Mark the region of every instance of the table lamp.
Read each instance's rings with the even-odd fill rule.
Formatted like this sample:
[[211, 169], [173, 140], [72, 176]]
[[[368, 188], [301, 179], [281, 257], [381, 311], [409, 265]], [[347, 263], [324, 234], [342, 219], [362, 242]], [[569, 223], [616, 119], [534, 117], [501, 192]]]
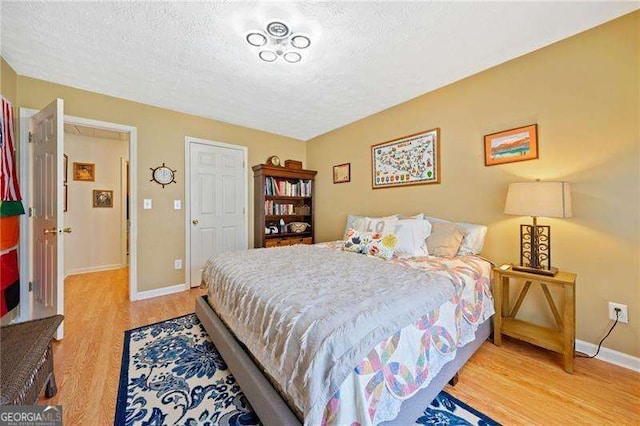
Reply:
[[521, 224], [520, 229], [520, 266], [514, 265], [513, 270], [551, 276], [557, 274], [558, 268], [551, 267], [550, 244], [551, 239], [550, 232], [550, 226], [537, 225], [537, 217], [553, 217], [566, 218], [572, 216], [572, 210], [570, 184], [566, 182], [543, 182], [539, 181], [515, 183], [509, 185], [505, 206], [504, 214], [523, 216], [531, 216], [534, 224], [530, 225]]

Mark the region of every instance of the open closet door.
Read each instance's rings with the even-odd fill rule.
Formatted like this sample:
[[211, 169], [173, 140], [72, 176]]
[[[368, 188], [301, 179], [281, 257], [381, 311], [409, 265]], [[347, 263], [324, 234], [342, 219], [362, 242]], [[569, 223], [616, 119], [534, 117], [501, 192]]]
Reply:
[[[63, 128], [64, 116], [62, 99], [57, 99], [33, 116], [30, 122], [30, 129], [32, 172], [31, 179], [32, 187], [31, 192], [32, 248], [33, 318], [38, 318], [64, 313], [63, 233], [72, 231], [64, 228], [63, 221]], [[55, 337], [60, 340], [63, 336], [63, 325], [59, 326]]]

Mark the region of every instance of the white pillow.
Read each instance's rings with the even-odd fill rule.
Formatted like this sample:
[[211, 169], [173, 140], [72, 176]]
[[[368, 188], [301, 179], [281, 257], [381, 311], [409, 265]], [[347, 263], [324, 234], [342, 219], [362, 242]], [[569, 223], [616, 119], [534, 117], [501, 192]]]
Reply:
[[419, 213], [419, 214], [412, 216], [405, 216], [400, 214], [396, 214], [396, 215], [400, 220], [407, 219], [424, 219], [424, 215], [423, 213]]
[[480, 254], [482, 250], [485, 238], [488, 230], [487, 226], [467, 223], [457, 223], [457, 226], [465, 230], [465, 235], [458, 251], [458, 255]]
[[428, 256], [428, 251], [426, 241], [431, 232], [431, 224], [429, 221], [421, 219], [402, 219], [397, 222], [396, 233], [398, 240], [396, 247], [396, 252], [403, 254], [409, 255], [414, 257], [419, 256]]
[[[348, 215], [348, 216], [344, 232], [343, 233], [343, 240], [346, 239], [347, 234], [350, 229], [354, 229], [360, 231], [364, 231], [364, 219], [366, 219], [366, 216]], [[388, 216], [379, 218], [377, 219], [397, 219], [398, 217], [397, 215]]]
[[[473, 254], [479, 254], [482, 250], [487, 231], [487, 227], [488, 226], [468, 223], [456, 223], [457, 226], [462, 229], [465, 234], [457, 254], [458, 256]], [[451, 221], [425, 215], [425, 219], [431, 222], [449, 222]]]
[[368, 217], [362, 220], [356, 222], [356, 226], [358, 226], [358, 231], [365, 232], [379, 233], [383, 235], [393, 234], [396, 233], [396, 227], [399, 221], [395, 216], [393, 217], [371, 218]]
[[354, 226], [355, 222], [359, 219], [364, 218], [364, 216], [350, 215], [348, 215], [345, 227], [343, 234], [343, 240], [346, 240], [346, 236], [349, 230], [351, 229], [355, 229]]

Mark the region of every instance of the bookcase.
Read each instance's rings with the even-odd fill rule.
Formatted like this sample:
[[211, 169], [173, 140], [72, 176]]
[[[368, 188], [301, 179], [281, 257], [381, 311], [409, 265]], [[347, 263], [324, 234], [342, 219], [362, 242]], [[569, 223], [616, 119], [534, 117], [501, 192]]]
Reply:
[[[254, 173], [254, 248], [302, 244], [314, 244], [314, 207], [313, 203], [316, 171], [288, 168], [262, 164], [251, 167]], [[305, 231], [297, 233], [292, 231], [290, 224], [294, 222], [302, 222], [310, 225]], [[265, 227], [273, 227], [277, 228], [277, 233], [266, 233]], [[285, 223], [283, 228], [280, 223], [281, 219]]]

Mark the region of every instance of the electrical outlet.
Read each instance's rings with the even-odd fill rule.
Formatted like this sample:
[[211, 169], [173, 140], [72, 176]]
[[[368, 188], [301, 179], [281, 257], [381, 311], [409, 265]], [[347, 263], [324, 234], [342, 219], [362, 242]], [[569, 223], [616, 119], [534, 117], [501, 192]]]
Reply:
[[181, 269], [182, 269], [182, 259], [175, 259], [174, 262], [174, 269], [178, 270]]
[[622, 323], [629, 323], [628, 310], [628, 306], [619, 303], [609, 302], [608, 307], [609, 305], [609, 317], [612, 321], [616, 319], [616, 308], [620, 309], [618, 316], [618, 321]]

